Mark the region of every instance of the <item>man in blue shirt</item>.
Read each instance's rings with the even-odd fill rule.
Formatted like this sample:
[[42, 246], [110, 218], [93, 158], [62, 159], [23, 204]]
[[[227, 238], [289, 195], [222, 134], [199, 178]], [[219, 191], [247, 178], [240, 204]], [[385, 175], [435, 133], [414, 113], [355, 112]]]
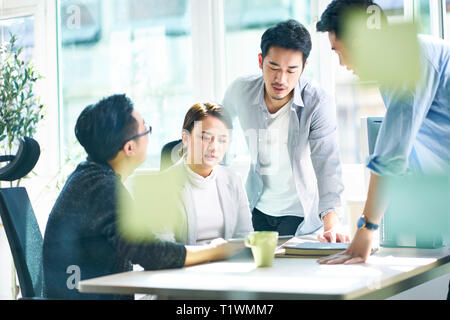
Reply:
[[[413, 88], [403, 85], [381, 86], [380, 89], [387, 111], [381, 127], [374, 152], [368, 160], [367, 166], [371, 171], [367, 200], [359, 228], [348, 250], [341, 254], [319, 260], [320, 263], [344, 263], [348, 264], [364, 262], [369, 256], [374, 232], [382, 218], [386, 204], [382, 200], [382, 184], [385, 176], [397, 176], [409, 171], [423, 173], [450, 172], [450, 46], [448, 42], [427, 36], [418, 36], [421, 58], [421, 76]], [[387, 19], [380, 7], [370, 0], [334, 0], [328, 7], [317, 24], [317, 31], [328, 33], [332, 48], [339, 56], [340, 64], [358, 73], [358, 68], [352, 58], [349, 42], [356, 39], [349, 39], [343, 35], [345, 17], [349, 9], [356, 10], [369, 18], [375, 5], [380, 16], [381, 28], [386, 27]]]
[[251, 157], [251, 165], [247, 180], [246, 187], [252, 214], [253, 227], [257, 231], [278, 231], [280, 235], [305, 234], [314, 232], [324, 226], [324, 233], [318, 237], [321, 241], [341, 242], [348, 241], [344, 235], [335, 232], [339, 219], [338, 209], [341, 205], [341, 196], [343, 189], [336, 128], [335, 106], [333, 100], [313, 82], [301, 77], [312, 47], [310, 35], [307, 29], [295, 20], [290, 20], [281, 23], [267, 30], [262, 37], [259, 63], [263, 75], [240, 77], [229, 86], [222, 103], [232, 116], [237, 117], [245, 134]]

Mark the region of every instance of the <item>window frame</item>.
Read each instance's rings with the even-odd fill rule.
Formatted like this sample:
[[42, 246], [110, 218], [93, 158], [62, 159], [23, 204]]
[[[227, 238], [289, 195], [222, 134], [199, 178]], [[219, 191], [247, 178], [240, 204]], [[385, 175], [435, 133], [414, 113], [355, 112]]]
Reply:
[[[449, 30], [447, 30], [446, 19], [446, 0], [429, 0], [430, 16], [430, 27], [431, 35], [445, 39]], [[405, 14], [409, 21], [415, 21], [419, 18], [416, 15], [418, 5], [420, 4], [421, 0], [414, 0], [412, 1], [408, 0], [404, 0]]]
[[12, 19], [27, 16], [34, 16], [34, 21], [35, 39], [33, 63], [40, 74], [45, 75], [44, 79], [37, 82], [36, 87], [37, 94], [41, 97], [41, 101], [46, 107], [46, 119], [38, 127], [38, 131], [36, 135], [40, 140], [41, 149], [45, 150], [58, 155], [56, 162], [53, 157], [46, 157], [44, 153], [40, 157], [45, 157], [45, 161], [41, 160], [38, 165], [43, 170], [39, 170], [44, 176], [48, 176], [47, 172], [54, 172], [59, 166], [59, 141], [58, 137], [59, 125], [59, 109], [58, 100], [54, 93], [58, 91], [57, 65], [54, 64], [57, 59], [57, 32], [55, 24], [56, 8], [56, 4], [57, 0], [2, 0], [3, 8], [0, 4], [0, 19]]
[[[46, 117], [39, 123], [35, 137], [39, 142], [41, 150], [41, 154], [40, 159], [34, 170], [36, 176], [29, 180], [24, 180], [21, 184], [27, 188], [34, 206], [35, 211], [39, 211], [37, 207], [45, 204], [45, 199], [42, 195], [46, 192], [48, 183], [54, 179], [60, 169], [61, 161], [61, 155], [59, 135], [60, 124], [59, 111], [58, 64], [54, 62], [57, 61], [57, 33], [55, 21], [56, 13], [56, 0], [3, 0], [0, 4], [0, 19], [12, 19], [27, 16], [34, 16], [34, 53], [33, 62], [37, 71], [45, 77], [36, 83], [36, 94], [41, 97], [41, 102], [45, 107], [45, 113]], [[40, 222], [41, 231], [45, 227], [44, 222], [44, 217], [40, 217], [42, 215], [35, 214], [43, 219]]]
[[[450, 15], [450, 11], [447, 11], [447, 7], [448, 5], [446, 0], [443, 0], [444, 10], [444, 22], [443, 20], [444, 28], [443, 26], [444, 32], [444, 39], [448, 41], [450, 41], [450, 27], [449, 29], [450, 24], [450, 18], [447, 16]], [[448, 19], [449, 21], [447, 21]]]
[[430, 4], [430, 15], [432, 35], [445, 39], [446, 31], [446, 0], [429, 0]]
[[[43, 234], [49, 213], [48, 206], [51, 205], [43, 195], [47, 190], [47, 186], [49, 182], [59, 170], [60, 165], [59, 122], [59, 108], [57, 94], [58, 90], [57, 59], [57, 36], [55, 20], [56, 14], [56, 0], [0, 0], [0, 19], [11, 19], [29, 16], [34, 16], [34, 55], [33, 60], [37, 71], [46, 77], [36, 83], [36, 93], [41, 97], [41, 101], [46, 107], [46, 118], [38, 126], [36, 137], [40, 144], [41, 150], [40, 160], [34, 170], [36, 176], [32, 179], [23, 181], [22, 185], [27, 188], [41, 230]], [[16, 289], [16, 275], [11, 258], [11, 264], [6, 262], [7, 268], [11, 268], [11, 298], [16, 299], [18, 293]], [[5, 288], [0, 288], [0, 295], [6, 295]]]
[[[221, 102], [227, 87], [226, 78], [225, 38], [226, 36], [224, 10], [224, 0], [211, 0], [206, 2], [203, 0], [191, 0], [191, 11], [193, 51], [194, 66], [193, 79], [194, 83], [199, 84], [194, 89], [193, 98], [203, 100], [207, 99], [219, 102]], [[318, 75], [319, 82], [323, 88], [332, 94], [334, 93], [334, 75], [330, 75], [329, 68], [333, 62], [332, 53], [326, 36], [312, 32], [313, 41], [318, 43], [316, 46], [320, 56], [319, 77]], [[312, 17], [314, 22], [318, 21], [320, 13], [323, 12], [330, 1], [328, 0], [315, 0], [311, 2]]]
[[208, 1], [200, 0], [190, 0], [191, 12], [191, 18], [192, 28], [191, 33], [192, 37], [193, 63], [193, 83], [199, 84], [193, 88], [194, 90], [193, 95], [194, 99], [199, 101], [208, 100], [221, 102], [226, 89], [225, 50], [225, 33], [224, 10], [223, 0], [212, 0]]
[[[58, 161], [56, 168], [60, 167], [62, 159], [60, 121], [61, 116], [58, 65], [54, 66], [54, 61], [58, 61], [58, 15], [59, 4], [58, 0], [2, 0], [0, 8], [0, 15], [1, 19], [31, 15], [35, 15], [35, 40], [36, 64], [41, 73], [47, 74], [40, 87], [47, 88], [41, 95], [48, 109], [48, 117], [55, 121], [48, 122], [59, 124], [50, 130], [46, 127], [46, 131], [52, 131], [47, 136], [53, 139], [51, 145], [57, 145]], [[194, 67], [193, 82], [197, 84], [194, 88], [193, 95], [195, 99], [221, 101], [226, 88], [224, 0], [190, 0], [192, 20], [193, 61]], [[320, 70], [318, 78], [320, 85], [332, 95], [335, 91], [334, 87], [335, 79], [334, 74], [329, 74], [333, 61], [327, 40], [323, 37], [313, 34], [320, 56]], [[433, 34], [444, 38], [447, 33], [445, 19], [446, 9], [444, 0], [430, 0], [430, 5]], [[321, 12], [326, 8], [330, 0], [312, 1], [313, 20], [317, 21]], [[405, 19], [414, 20], [414, 6], [418, 1], [404, 0]], [[55, 163], [53, 162], [48, 168], [55, 168]], [[56, 99], [51, 92], [58, 92]]]

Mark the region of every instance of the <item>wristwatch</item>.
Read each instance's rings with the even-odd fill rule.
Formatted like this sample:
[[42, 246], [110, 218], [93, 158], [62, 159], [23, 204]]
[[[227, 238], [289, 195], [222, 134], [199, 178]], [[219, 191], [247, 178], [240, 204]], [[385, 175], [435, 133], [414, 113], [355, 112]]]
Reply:
[[357, 223], [357, 224], [358, 229], [367, 228], [365, 229], [372, 230], [377, 230], [379, 227], [379, 225], [369, 222], [363, 214], [359, 219]]

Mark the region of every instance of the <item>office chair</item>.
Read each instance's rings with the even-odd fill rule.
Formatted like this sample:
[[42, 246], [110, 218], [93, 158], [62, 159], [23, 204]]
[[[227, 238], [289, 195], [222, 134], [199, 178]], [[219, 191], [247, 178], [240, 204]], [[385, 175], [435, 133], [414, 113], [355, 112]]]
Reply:
[[33, 169], [37, 162], [39, 158], [40, 154], [40, 149], [39, 145], [36, 140], [31, 138], [25, 137], [19, 141], [20, 142], [18, 150], [15, 156], [14, 155], [0, 156], [0, 162], [10, 162], [0, 169], [0, 181], [14, 181], [22, 178], [26, 176]]
[[[43, 239], [27, 193], [26, 188], [4, 188], [0, 190], [0, 216], [4, 226], [6, 234], [10, 247], [18, 277], [22, 295], [22, 299], [40, 299], [43, 295], [43, 280], [42, 253]], [[21, 139], [18, 151], [15, 156], [6, 156], [0, 157], [0, 162], [10, 161], [8, 164], [0, 169], [0, 181], [12, 181], [20, 179], [28, 174], [34, 167], [39, 159], [40, 153], [39, 144], [34, 140], [30, 138]]]
[[162, 171], [168, 168], [177, 162], [181, 159], [180, 152], [179, 152], [183, 146], [182, 141], [182, 139], [170, 142], [165, 145], [164, 146], [161, 151], [161, 155], [160, 170]]

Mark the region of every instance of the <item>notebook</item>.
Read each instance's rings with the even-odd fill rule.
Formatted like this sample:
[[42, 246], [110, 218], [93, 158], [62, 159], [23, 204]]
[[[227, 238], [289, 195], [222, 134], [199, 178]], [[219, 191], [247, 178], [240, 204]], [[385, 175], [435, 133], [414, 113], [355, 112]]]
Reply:
[[290, 245], [288, 244], [283, 245], [284, 250], [286, 255], [316, 256], [326, 256], [338, 253], [345, 251], [348, 247], [350, 243], [338, 243], [316, 242], [304, 242]]

